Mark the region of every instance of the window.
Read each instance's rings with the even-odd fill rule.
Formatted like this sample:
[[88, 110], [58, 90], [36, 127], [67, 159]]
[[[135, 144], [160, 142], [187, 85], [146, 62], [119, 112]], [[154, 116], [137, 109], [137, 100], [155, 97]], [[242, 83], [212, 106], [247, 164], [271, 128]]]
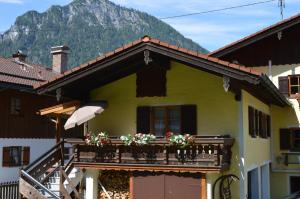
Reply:
[[15, 167], [29, 164], [30, 149], [29, 147], [15, 146], [12, 146], [8, 147], [3, 147], [3, 161], [2, 163], [3, 167]]
[[290, 176], [290, 192], [291, 194], [297, 192], [299, 192], [300, 190], [300, 176]]
[[151, 113], [151, 117], [152, 121], [151, 130], [152, 133], [158, 136], [164, 136], [166, 132], [172, 132], [178, 135], [181, 131], [181, 115], [180, 106], [171, 106], [169, 107], [153, 107]]
[[158, 136], [164, 136], [166, 132], [170, 131], [176, 133], [180, 133], [184, 134], [186, 133], [193, 134], [197, 134], [197, 109], [196, 105], [179, 105], [177, 106], [157, 106], [153, 107], [147, 106], [137, 107], [137, 133], [152, 133]]
[[270, 120], [270, 116], [250, 106], [248, 108], [249, 135], [254, 138], [258, 136], [262, 138], [266, 138], [270, 137], [271, 131]]
[[21, 111], [21, 102], [20, 98], [12, 97], [11, 100], [10, 109], [10, 113], [13, 115], [20, 115]]
[[248, 171], [247, 179], [248, 189], [248, 197], [246, 198], [251, 199], [258, 199], [259, 197], [259, 183], [258, 168], [257, 168], [255, 169], [254, 169], [250, 171]]
[[289, 75], [291, 76], [287, 76], [279, 77], [278, 79], [279, 85], [279, 89], [281, 93], [288, 97], [289, 97], [293, 98], [298, 96], [300, 93], [300, 75]]
[[300, 93], [300, 76], [292, 75], [294, 76], [289, 76], [289, 94], [292, 95], [296, 95]]
[[280, 148], [281, 150], [285, 150], [300, 151], [300, 128], [292, 128], [290, 129], [280, 129]]

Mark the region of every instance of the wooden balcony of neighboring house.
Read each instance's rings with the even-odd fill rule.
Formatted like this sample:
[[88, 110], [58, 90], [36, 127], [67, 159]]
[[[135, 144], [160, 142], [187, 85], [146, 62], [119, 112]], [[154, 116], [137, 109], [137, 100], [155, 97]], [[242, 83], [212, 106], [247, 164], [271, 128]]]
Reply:
[[284, 158], [284, 163], [286, 166], [293, 165], [300, 165], [300, 151], [296, 152], [283, 152], [282, 154]]
[[120, 139], [112, 138], [110, 143], [100, 147], [93, 145], [87, 145], [83, 140], [77, 139], [68, 139], [67, 142], [72, 144], [74, 148], [74, 167], [89, 168], [104, 170], [146, 171], [179, 172], [221, 172], [229, 169], [232, 155], [231, 148], [234, 142], [233, 138], [226, 136], [195, 136], [194, 144], [183, 148], [170, 145], [168, 141], [164, 138], [158, 138], [147, 145], [141, 146], [126, 146]]

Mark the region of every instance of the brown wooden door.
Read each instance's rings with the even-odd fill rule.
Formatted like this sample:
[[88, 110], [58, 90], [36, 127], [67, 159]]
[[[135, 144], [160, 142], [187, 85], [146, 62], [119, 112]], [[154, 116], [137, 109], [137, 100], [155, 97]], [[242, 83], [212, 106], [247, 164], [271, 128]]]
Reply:
[[172, 175], [160, 174], [162, 175], [157, 175], [137, 176], [133, 177], [133, 185], [132, 183], [133, 189], [133, 199], [184, 199], [182, 198], [189, 199], [203, 199], [202, 194], [201, 179], [200, 177], [182, 176]]

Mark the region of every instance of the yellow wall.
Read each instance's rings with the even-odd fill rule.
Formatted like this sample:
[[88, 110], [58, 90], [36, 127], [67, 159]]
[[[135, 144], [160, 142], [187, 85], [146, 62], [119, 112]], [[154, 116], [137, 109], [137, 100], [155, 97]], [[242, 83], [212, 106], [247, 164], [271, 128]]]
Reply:
[[[199, 135], [216, 135], [229, 134], [236, 139], [232, 149], [233, 153], [232, 160], [231, 169], [223, 174], [237, 174], [243, 180], [247, 181], [247, 171], [253, 168], [261, 166], [271, 160], [270, 143], [270, 139], [252, 138], [249, 136], [248, 117], [248, 106], [251, 106], [267, 114], [271, 113], [270, 107], [257, 99], [244, 90], [242, 92], [242, 101], [239, 102], [234, 99], [234, 94], [230, 92], [226, 93], [223, 88], [223, 78], [175, 62], [171, 62], [171, 68], [167, 73], [167, 97], [150, 97], [136, 98], [136, 74], [131, 75], [92, 91], [90, 95], [92, 100], [108, 100], [108, 108], [101, 114], [89, 122], [89, 127], [93, 132], [98, 131], [106, 131], [111, 135], [121, 135], [136, 132], [136, 107], [141, 106], [176, 105], [191, 104], [197, 104], [197, 126]], [[240, 184], [236, 182], [232, 185], [233, 194], [233, 198], [240, 198]], [[207, 174], [208, 186], [212, 187], [213, 183], [221, 174]], [[239, 151], [241, 148], [244, 153], [242, 162], [240, 159]], [[244, 189], [247, 190], [247, 184], [243, 183]], [[241, 146], [240, 140], [243, 142]]]
[[270, 139], [264, 139], [259, 137], [253, 138], [249, 135], [248, 108], [250, 106], [254, 107], [254, 108], [267, 114], [270, 114], [270, 107], [257, 99], [245, 91], [244, 90], [242, 94], [243, 98], [243, 114], [244, 122], [243, 120], [244, 134], [244, 150], [245, 164], [245, 168], [250, 168], [254, 166], [260, 165], [265, 162], [269, 160], [270, 160], [271, 155], [270, 154]]
[[[271, 146], [272, 161], [271, 184], [271, 199], [279, 199], [285, 196], [289, 195], [288, 183], [289, 175], [300, 175], [300, 165], [293, 165], [285, 166], [283, 162], [284, 158], [281, 153], [286, 151], [280, 151], [280, 138], [279, 136], [280, 128], [299, 127], [299, 120], [300, 116], [299, 105], [298, 101], [294, 99], [289, 99], [292, 105], [292, 106], [283, 108], [276, 106], [271, 106], [271, 127], [272, 141]], [[272, 66], [272, 80], [274, 84], [278, 87], [278, 77], [283, 76], [298, 74], [300, 74], [300, 64], [293, 64], [291, 65], [280, 65]], [[268, 67], [256, 67], [255, 69], [264, 73], [268, 74]]]
[[[238, 152], [239, 144], [237, 140], [239, 128], [239, 102], [235, 101], [234, 94], [230, 92], [226, 93], [223, 88], [223, 78], [174, 62], [171, 62], [171, 68], [167, 73], [167, 97], [150, 97], [136, 98], [136, 75], [134, 74], [104, 86], [95, 90], [90, 94], [93, 100], [108, 100], [108, 107], [105, 111], [90, 122], [89, 126], [92, 131], [107, 131], [111, 135], [119, 135], [131, 133], [135, 133], [136, 129], [136, 107], [146, 105], [154, 106], [161, 105], [172, 105], [193, 104], [197, 104], [197, 117], [198, 121], [197, 126], [199, 135], [216, 135], [229, 134], [236, 139], [232, 150], [233, 152], [231, 170], [225, 173], [233, 173], [239, 176], [239, 156]], [[208, 174], [206, 179], [211, 187], [214, 181], [221, 174]], [[233, 183], [233, 198], [239, 198], [239, 182]]]
[[89, 123], [91, 130], [103, 130], [108, 131], [110, 135], [118, 135], [130, 133], [136, 133], [136, 110], [137, 106], [150, 105], [148, 106], [169, 105], [197, 104], [198, 134], [203, 135], [207, 135], [236, 134], [238, 128], [237, 119], [237, 103], [234, 99], [234, 95], [230, 92], [226, 93], [223, 88], [223, 82], [222, 78], [202, 71], [173, 62], [170, 69], [167, 73], [167, 97], [150, 97], [136, 98], [136, 75], [134, 74], [119, 80], [97, 89], [90, 94], [93, 100], [108, 100], [108, 107], [104, 112]]

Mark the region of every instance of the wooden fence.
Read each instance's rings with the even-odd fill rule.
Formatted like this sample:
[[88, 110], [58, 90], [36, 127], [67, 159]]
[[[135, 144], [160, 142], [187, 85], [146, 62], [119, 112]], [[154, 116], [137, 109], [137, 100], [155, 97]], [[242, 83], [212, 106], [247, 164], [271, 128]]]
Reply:
[[14, 182], [10, 182], [0, 183], [0, 198], [3, 199], [19, 199], [19, 185], [18, 181], [12, 181]]

